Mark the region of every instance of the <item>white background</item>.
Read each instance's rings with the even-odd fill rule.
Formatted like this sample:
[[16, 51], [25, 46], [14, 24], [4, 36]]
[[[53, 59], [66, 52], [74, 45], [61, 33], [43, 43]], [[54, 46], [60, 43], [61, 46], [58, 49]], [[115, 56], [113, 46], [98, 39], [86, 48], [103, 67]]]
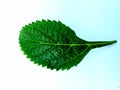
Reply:
[[[0, 0], [0, 90], [120, 90], [120, 0]], [[86, 40], [93, 41], [117, 40], [116, 44], [97, 49], [91, 50], [77, 67], [74, 67], [68, 71], [61, 71], [49, 70], [36, 65], [29, 61], [26, 57], [21, 51], [18, 42], [19, 32], [24, 25], [36, 20], [40, 20], [43, 19], [59, 20], [68, 26], [69, 26], [76, 32], [77, 36], [82, 38]]]

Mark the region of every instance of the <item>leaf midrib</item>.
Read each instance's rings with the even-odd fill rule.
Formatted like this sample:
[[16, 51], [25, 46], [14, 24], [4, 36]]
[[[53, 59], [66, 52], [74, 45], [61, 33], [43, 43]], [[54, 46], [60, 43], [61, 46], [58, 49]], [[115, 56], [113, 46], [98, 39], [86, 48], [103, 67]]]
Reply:
[[83, 46], [88, 45], [86, 46], [96, 45], [109, 44], [113, 43], [113, 41], [107, 41], [99, 42], [99, 44], [98, 44], [97, 40], [95, 44], [95, 42], [93, 43], [87, 42], [83, 44], [67, 44], [55, 43], [48, 43], [40, 41], [31, 40], [30, 41], [34, 42], [42, 44], [40, 45], [45, 45], [58, 46], [73, 46], [71, 47], [76, 46]]

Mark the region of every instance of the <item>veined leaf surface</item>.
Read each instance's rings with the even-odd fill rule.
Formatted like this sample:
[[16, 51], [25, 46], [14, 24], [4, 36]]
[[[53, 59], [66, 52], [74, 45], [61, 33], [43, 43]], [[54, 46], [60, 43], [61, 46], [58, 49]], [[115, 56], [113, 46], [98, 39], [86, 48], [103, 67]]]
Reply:
[[45, 66], [50, 69], [54, 69], [58, 70], [62, 69], [63, 70], [67, 69], [67, 70], [74, 66], [77, 66], [86, 55], [91, 49], [100, 47], [112, 44], [116, 42], [116, 40], [110, 41], [96, 41], [92, 42], [84, 40], [76, 36], [75, 32], [72, 29], [65, 25], [61, 22], [60, 21], [42, 20], [43, 21], [38, 21], [30, 23], [31, 24], [26, 25], [21, 29], [19, 37], [19, 41], [21, 49], [27, 56], [32, 61], [36, 64], [41, 65], [44, 67]]

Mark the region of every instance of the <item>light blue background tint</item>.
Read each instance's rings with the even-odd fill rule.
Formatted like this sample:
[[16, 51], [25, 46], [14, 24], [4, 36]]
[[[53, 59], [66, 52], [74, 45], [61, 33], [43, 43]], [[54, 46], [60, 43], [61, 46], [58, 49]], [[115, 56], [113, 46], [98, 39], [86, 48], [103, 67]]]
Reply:
[[[119, 54], [120, 48], [120, 0], [0, 0], [0, 40], [1, 41], [0, 48], [0, 90], [56, 90], [120, 90], [120, 52]], [[102, 41], [117, 40], [116, 44], [100, 48], [95, 49], [90, 51], [78, 66], [72, 68], [68, 71], [61, 71], [57, 72], [54, 70], [52, 71], [37, 65], [33, 64], [30, 60], [25, 57], [21, 51], [18, 43], [19, 31], [24, 25], [36, 20], [40, 20], [42, 19], [60, 20], [61, 21], [75, 31], [78, 37], [82, 38], [89, 41]]]

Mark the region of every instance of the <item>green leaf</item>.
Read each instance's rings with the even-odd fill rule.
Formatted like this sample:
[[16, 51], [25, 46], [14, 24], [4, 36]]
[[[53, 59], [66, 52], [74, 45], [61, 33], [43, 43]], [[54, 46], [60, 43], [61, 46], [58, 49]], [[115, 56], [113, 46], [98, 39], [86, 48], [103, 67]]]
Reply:
[[91, 49], [100, 47], [112, 44], [116, 42], [116, 40], [112, 41], [98, 41], [92, 42], [84, 40], [76, 36], [75, 32], [70, 28], [59, 21], [58, 22], [53, 20], [54, 21], [48, 20], [43, 20], [41, 21], [36, 21], [24, 26], [20, 32], [19, 39], [20, 46], [22, 51], [27, 55], [27, 59], [28, 58], [36, 64], [44, 66], [52, 70], [53, 69], [60, 70], [60, 69], [64, 70], [67, 69], [67, 70], [74, 66], [77, 66], [86, 55]]

